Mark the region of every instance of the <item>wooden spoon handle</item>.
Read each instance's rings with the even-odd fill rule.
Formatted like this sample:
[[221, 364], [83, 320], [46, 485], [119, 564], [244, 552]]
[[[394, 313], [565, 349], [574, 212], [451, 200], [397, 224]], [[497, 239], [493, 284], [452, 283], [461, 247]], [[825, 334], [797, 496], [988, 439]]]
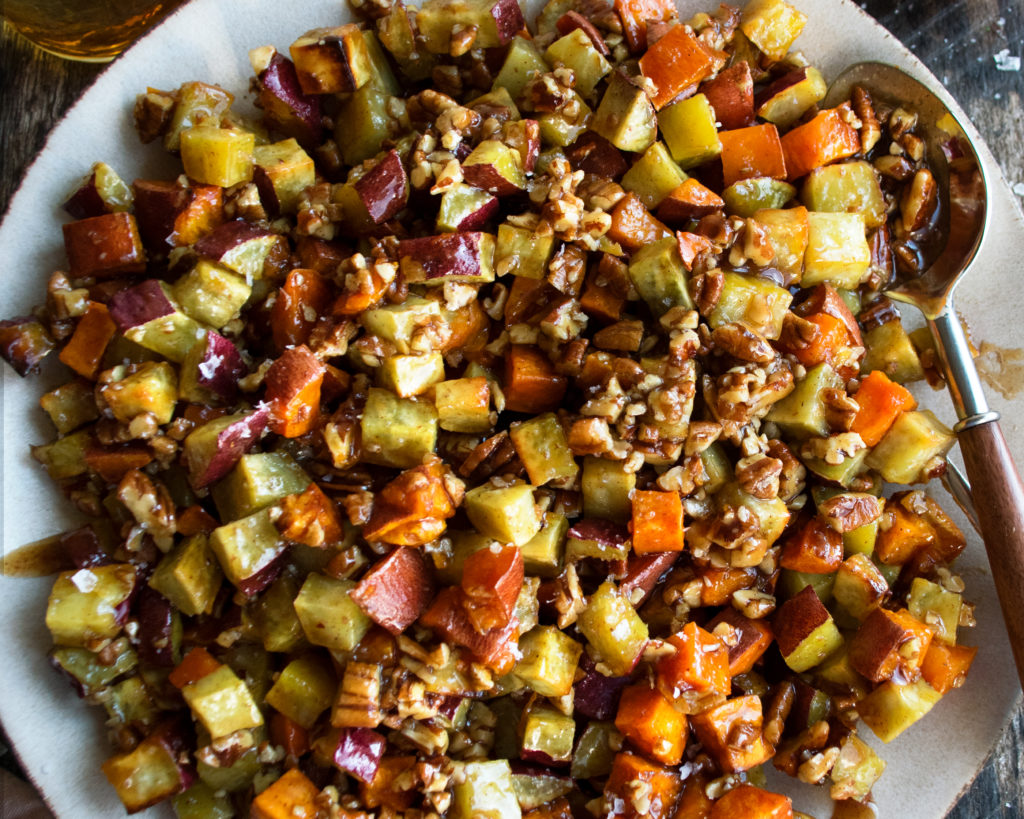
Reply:
[[967, 428], [959, 432], [959, 441], [986, 550], [1014, 656], [1019, 678], [1024, 687], [1024, 486], [997, 421]]

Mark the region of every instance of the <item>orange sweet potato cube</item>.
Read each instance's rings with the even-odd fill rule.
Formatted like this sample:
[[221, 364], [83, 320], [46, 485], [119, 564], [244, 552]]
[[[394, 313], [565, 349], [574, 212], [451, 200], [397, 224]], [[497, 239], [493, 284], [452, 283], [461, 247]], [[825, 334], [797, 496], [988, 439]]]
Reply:
[[695, 575], [701, 580], [701, 606], [725, 606], [730, 604], [733, 593], [739, 590], [751, 588], [755, 585], [757, 577], [756, 571], [748, 568], [716, 567], [709, 564], [705, 566], [694, 566]]
[[168, 680], [171, 684], [180, 689], [199, 680], [218, 669], [222, 664], [211, 655], [205, 648], [199, 646], [192, 649], [183, 657], [181, 661], [168, 676]]
[[905, 608], [894, 612], [876, 606], [865, 619], [849, 644], [848, 654], [851, 666], [861, 675], [874, 682], [881, 682], [891, 679], [898, 670], [904, 678], [912, 679], [916, 670], [920, 668], [933, 637], [933, 632], [929, 627], [915, 618]]
[[859, 408], [850, 431], [859, 433], [866, 446], [875, 446], [903, 412], [916, 409], [917, 403], [912, 394], [902, 385], [890, 380], [886, 374], [879, 370], [874, 370], [861, 380], [859, 388], [855, 396]]
[[519, 620], [513, 616], [505, 626], [481, 634], [472, 626], [463, 604], [464, 595], [460, 587], [448, 587], [440, 592], [420, 618], [420, 624], [431, 629], [447, 642], [465, 647], [476, 661], [490, 668], [500, 675], [509, 672], [517, 660]]
[[676, 235], [680, 256], [687, 271], [691, 271], [698, 256], [713, 249], [713, 242], [707, 237], [689, 232], [677, 231]]
[[775, 639], [770, 624], [764, 620], [754, 620], [730, 607], [725, 609], [708, 623], [707, 630], [718, 636], [720, 627], [724, 632], [727, 628], [730, 638], [726, 644], [728, 648], [728, 671], [730, 678], [750, 671]]
[[812, 120], [789, 131], [782, 137], [782, 147], [789, 179], [798, 179], [816, 168], [856, 154], [860, 149], [859, 133], [846, 120], [850, 113], [848, 104], [820, 112]]
[[611, 212], [611, 225], [606, 235], [627, 250], [635, 251], [657, 240], [672, 235], [668, 228], [652, 216], [637, 194], [629, 193], [618, 202]]
[[117, 332], [117, 325], [110, 316], [107, 306], [98, 302], [90, 302], [85, 314], [81, 316], [71, 337], [59, 355], [59, 359], [77, 373], [85, 378], [94, 379], [108, 344]]
[[698, 84], [713, 72], [715, 60], [708, 48], [703, 45], [688, 26], [676, 25], [652, 45], [639, 60], [641, 70], [645, 77], [653, 83], [655, 90], [652, 98], [655, 108], [660, 110], [682, 92], [695, 90]]
[[623, 689], [615, 721], [616, 728], [642, 753], [668, 766], [680, 764], [685, 747], [688, 731], [686, 719], [659, 690], [650, 688], [646, 682], [628, 686]]
[[[701, 713], [690, 716], [690, 724], [700, 742], [724, 772], [733, 773], [748, 770], [768, 760], [773, 755], [773, 749], [764, 741], [762, 733], [763, 717], [760, 697], [749, 695], [730, 699]], [[736, 743], [736, 737], [743, 737], [742, 741]]]
[[634, 552], [640, 555], [655, 552], [675, 552], [682, 551], [684, 547], [683, 509], [681, 499], [678, 493], [673, 491], [644, 491], [638, 490], [633, 493], [632, 502], [632, 539]]
[[769, 177], [784, 180], [787, 176], [787, 165], [777, 128], [774, 124], [768, 123], [733, 130], [720, 132], [719, 136], [722, 146], [721, 156], [724, 186], [728, 186], [740, 180], [756, 177]]
[[490, 322], [479, 301], [473, 301], [446, 317], [450, 334], [442, 349], [442, 352], [464, 349], [477, 339], [486, 342], [486, 331]]
[[165, 251], [175, 247], [187, 247], [224, 222], [223, 205], [223, 188], [212, 185], [197, 185], [185, 186], [176, 181], [150, 180], [137, 180], [132, 184], [134, 195], [134, 210], [143, 244], [150, 249]]
[[288, 274], [270, 310], [270, 327], [275, 347], [282, 352], [289, 347], [306, 343], [320, 314], [326, 310], [330, 301], [330, 289], [324, 278], [313, 269], [296, 268]]
[[568, 387], [567, 377], [558, 374], [549, 358], [538, 348], [528, 345], [512, 344], [505, 355], [504, 381], [502, 385], [505, 395], [507, 409], [518, 412], [541, 413], [557, 409]]
[[521, 550], [512, 544], [479, 550], [467, 557], [464, 565], [461, 586], [465, 595], [463, 605], [472, 624], [481, 633], [505, 626], [513, 615], [518, 597], [522, 589], [524, 578], [524, 565]]
[[716, 193], [691, 176], [674, 189], [658, 205], [656, 214], [658, 218], [667, 223], [681, 223], [691, 219], [697, 219], [716, 212], [724, 208], [724, 200]]
[[816, 313], [805, 318], [818, 328], [818, 333], [806, 346], [796, 347], [792, 350], [792, 354], [807, 368], [811, 368], [823, 362], [831, 364], [839, 352], [849, 347], [849, 335], [845, 324], [839, 319], [826, 313]]
[[917, 552], [932, 545], [936, 538], [934, 530], [926, 518], [912, 513], [899, 503], [894, 503], [891, 498], [886, 504], [875, 546], [875, 556], [883, 563], [889, 565], [903, 565]]
[[[386, 807], [393, 811], [405, 811], [411, 807], [416, 797], [415, 789], [418, 781], [415, 777], [404, 775], [412, 771], [416, 763], [416, 756], [385, 756], [381, 760], [376, 774], [371, 782], [359, 784], [360, 797], [368, 808]], [[398, 781], [408, 782], [408, 789], [400, 789], [395, 786]]]
[[647, 49], [647, 25], [653, 22], [666, 22], [677, 16], [678, 12], [672, 0], [615, 0], [614, 7], [622, 22], [622, 27], [630, 52], [637, 54]]
[[977, 647], [949, 645], [933, 640], [928, 648], [921, 666], [921, 675], [929, 685], [942, 695], [962, 685], [977, 652]]
[[313, 354], [308, 347], [304, 345], [287, 349], [271, 366], [266, 375], [266, 398], [271, 406], [270, 427], [274, 432], [287, 438], [299, 437], [313, 429], [319, 417], [321, 389], [326, 369], [322, 361]]
[[414, 622], [427, 607], [434, 592], [434, 584], [432, 572], [420, 550], [406, 546], [400, 546], [372, 566], [349, 595], [369, 617], [393, 635], [398, 635]]
[[[606, 815], [608, 819], [670, 819], [681, 788], [680, 776], [677, 772], [645, 759], [639, 755], [624, 751], [616, 755], [604, 791], [606, 800], [612, 807], [612, 812]], [[650, 785], [649, 811], [640, 812], [631, 796], [636, 793], [637, 782]]]
[[676, 648], [676, 652], [660, 659], [655, 670], [659, 688], [674, 699], [683, 698], [686, 692], [694, 691], [700, 694], [716, 694], [724, 698], [728, 696], [731, 684], [728, 648], [718, 638], [691, 621], [678, 633], [668, 638], [668, 643]]
[[790, 798], [783, 795], [767, 791], [749, 784], [743, 783], [734, 788], [713, 803], [710, 814], [710, 819], [792, 819], [793, 815], [792, 802]]
[[779, 559], [779, 565], [792, 571], [824, 574], [836, 571], [843, 561], [843, 543], [842, 534], [832, 529], [824, 519], [818, 515], [809, 520], [783, 543]]
[[298, 816], [306, 816], [313, 817], [317, 815], [316, 799], [320, 792], [319, 788], [297, 768], [292, 768], [258, 795], [253, 801], [251, 809], [252, 819], [293, 819]]
[[707, 796], [706, 789], [709, 780], [703, 775], [694, 775], [686, 779], [683, 785], [682, 791], [676, 804], [672, 819], [709, 819], [713, 801]]
[[316, 548], [339, 542], [342, 538], [343, 530], [333, 501], [325, 495], [314, 481], [301, 493], [288, 496], [280, 502], [282, 512], [275, 524], [282, 536], [287, 540]]
[[124, 212], [116, 212], [67, 223], [62, 227], [70, 274], [74, 278], [93, 276], [100, 278], [107, 278], [123, 274], [142, 272], [146, 267], [146, 260], [141, 239], [134, 215]]
[[97, 444], [88, 446], [85, 452], [85, 461], [90, 471], [94, 472], [109, 484], [118, 483], [125, 474], [134, 469], [141, 469], [152, 462], [154, 456], [151, 450], [144, 445], [106, 446]]
[[446, 480], [450, 480], [449, 470], [438, 458], [430, 462], [404, 471], [376, 494], [370, 518], [362, 528], [365, 539], [400, 545], [421, 545], [439, 537], [446, 530], [446, 520], [456, 512], [456, 503], [450, 494]]

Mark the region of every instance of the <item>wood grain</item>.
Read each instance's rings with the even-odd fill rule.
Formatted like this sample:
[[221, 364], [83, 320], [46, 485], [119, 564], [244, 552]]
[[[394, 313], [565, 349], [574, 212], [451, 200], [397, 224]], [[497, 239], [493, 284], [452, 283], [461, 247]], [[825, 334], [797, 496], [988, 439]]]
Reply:
[[[1011, 56], [1022, 56], [1024, 37], [1024, 0], [861, 0], [860, 5], [886, 26], [940, 78], [982, 133], [1010, 183], [1024, 182], [1024, 152], [1020, 151], [1024, 124], [1024, 73], [998, 70], [994, 57], [1006, 48]], [[42, 146], [49, 129], [99, 73], [103, 67], [62, 61], [32, 48], [4, 25], [0, 34], [0, 212], [4, 211], [29, 161]], [[999, 740], [993, 755], [946, 819], [1024, 818], [1024, 710], [1020, 709]], [[0, 765], [16, 767], [14, 762], [0, 736]], [[955, 738], [951, 736], [949, 753], [955, 753]]]

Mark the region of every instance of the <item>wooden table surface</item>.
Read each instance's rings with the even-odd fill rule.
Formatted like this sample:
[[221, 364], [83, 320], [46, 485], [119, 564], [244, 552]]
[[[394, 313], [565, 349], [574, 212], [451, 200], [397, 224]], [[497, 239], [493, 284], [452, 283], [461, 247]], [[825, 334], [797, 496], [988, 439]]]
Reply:
[[[1024, 0], [864, 0], [861, 4], [915, 53], [937, 76], [960, 103], [989, 144], [1010, 184], [1021, 184], [1020, 193], [1024, 195], [1024, 79], [1019, 60], [1024, 54]], [[101, 66], [63, 61], [35, 49], [4, 25], [0, 35], [0, 214], [4, 211], [27, 165], [58, 118], [102, 70]], [[1024, 817], [1024, 711], [1022, 707], [1005, 730], [985, 767], [947, 819], [987, 819], [991, 817]], [[14, 765], [0, 734], [0, 765]], [[956, 739], [951, 735], [949, 752], [954, 754]]]

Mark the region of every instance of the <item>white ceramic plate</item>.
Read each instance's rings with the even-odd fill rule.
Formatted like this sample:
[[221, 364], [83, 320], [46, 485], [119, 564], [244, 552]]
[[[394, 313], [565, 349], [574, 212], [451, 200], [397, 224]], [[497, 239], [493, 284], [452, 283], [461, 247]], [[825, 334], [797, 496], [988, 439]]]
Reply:
[[[244, 98], [251, 72], [246, 55], [251, 47], [272, 43], [282, 50], [307, 28], [345, 23], [347, 13], [341, 0], [308, 0], [300, 4], [269, 0], [193, 0], [113, 64], [59, 124], [23, 182], [0, 229], [4, 259], [0, 317], [20, 315], [42, 300], [47, 275], [65, 264], [59, 225], [66, 220], [59, 206], [73, 185], [97, 159], [111, 164], [126, 179], [171, 173], [170, 163], [157, 146], [141, 147], [131, 125], [131, 103], [146, 86], [170, 89], [190, 80], [215, 81]], [[58, 817], [120, 817], [124, 810], [98, 768], [109, 754], [98, 709], [86, 707], [44, 658], [51, 642], [43, 621], [50, 580], [0, 579], [0, 717], [25, 767]], [[959, 521], [972, 540], [959, 565], [968, 583], [967, 597], [977, 602], [977, 628], [965, 638], [981, 648], [966, 687], [946, 696], [925, 719], [882, 751], [889, 765], [875, 793], [881, 817], [942, 817], [979, 770], [1013, 708], [1019, 689], [982, 546], [962, 517]], [[28, 453], [28, 445], [51, 440], [53, 432], [36, 403], [48, 377], [21, 380], [4, 366], [0, 383], [2, 485], [2, 547], [7, 551], [69, 527], [66, 504]], [[972, 277], [958, 292], [958, 305], [976, 337], [1004, 348], [1017, 347], [1024, 298], [1015, 273], [1024, 254], [1024, 220], [989, 151], [980, 148], [991, 182], [991, 225]], [[898, 41], [847, 0], [794, 0], [811, 18], [797, 45], [830, 79], [849, 63], [871, 58], [902, 66], [942, 93], [941, 86]], [[1024, 415], [1024, 397], [1008, 401], [989, 396], [1003, 415], [1003, 427], [1013, 452], [1024, 455], [1024, 431], [1016, 421]], [[823, 819], [831, 813], [823, 791], [787, 784], [797, 808]], [[945, 393], [920, 396], [948, 422], [955, 420]], [[716, 0], [681, 0], [682, 17], [713, 7]], [[145, 815], [169, 816], [166, 806]], [[528, 0], [532, 19], [540, 0]]]

